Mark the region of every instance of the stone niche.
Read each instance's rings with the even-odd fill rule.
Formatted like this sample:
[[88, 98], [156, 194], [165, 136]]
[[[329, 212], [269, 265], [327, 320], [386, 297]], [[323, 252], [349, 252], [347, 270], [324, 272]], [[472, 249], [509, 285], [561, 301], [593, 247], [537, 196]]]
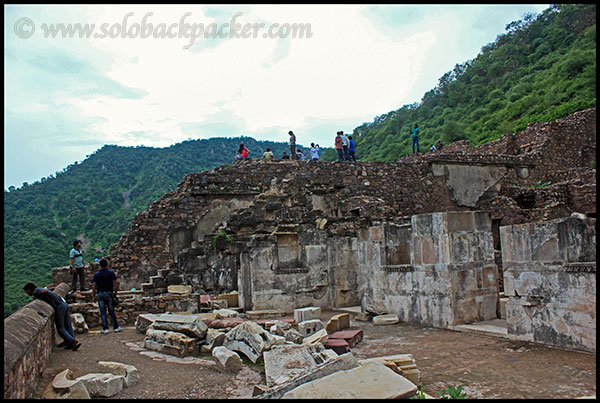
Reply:
[[255, 237], [250, 248], [240, 254], [240, 270], [238, 276], [238, 288], [240, 303], [246, 310], [281, 309], [290, 312], [299, 307], [313, 306], [324, 307], [334, 307], [359, 305], [357, 263], [357, 245], [356, 238], [346, 237], [329, 237], [325, 230], [313, 230], [300, 233], [285, 232], [275, 233], [271, 236], [260, 239]]
[[475, 212], [447, 212], [411, 216], [411, 225], [400, 225], [385, 223], [360, 230], [358, 238], [359, 269], [362, 298], [362, 310], [377, 314], [396, 313], [402, 321], [442, 327], [496, 318], [497, 288], [497, 268], [494, 261], [491, 221], [487, 213]]
[[596, 251], [595, 220], [575, 213], [569, 218], [564, 218], [548, 221], [500, 227], [505, 293], [508, 298], [506, 309], [507, 331], [517, 339], [538, 342], [564, 348], [576, 349], [596, 352]]

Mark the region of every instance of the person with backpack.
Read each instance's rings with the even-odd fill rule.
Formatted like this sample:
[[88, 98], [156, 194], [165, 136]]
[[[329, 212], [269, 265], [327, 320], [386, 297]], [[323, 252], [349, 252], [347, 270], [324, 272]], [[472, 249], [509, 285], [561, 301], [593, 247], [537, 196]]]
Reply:
[[46, 288], [38, 288], [35, 284], [30, 282], [24, 286], [24, 290], [27, 294], [43, 301], [47, 303], [54, 308], [55, 312], [54, 317], [57, 333], [63, 338], [63, 342], [57, 345], [57, 347], [62, 347], [76, 351], [82, 344], [76, 339], [72, 325], [70, 315], [70, 308], [66, 301], [60, 296], [54, 292]]
[[101, 333], [105, 334], [109, 333], [109, 329], [106, 311], [107, 308], [114, 328], [114, 332], [121, 332], [123, 329], [119, 326], [114, 309], [113, 302], [113, 297], [116, 297], [119, 289], [119, 281], [114, 271], [108, 269], [108, 261], [105, 259], [100, 259], [100, 270], [94, 274], [92, 281], [92, 299], [95, 304], [97, 299], [102, 323], [102, 328]]

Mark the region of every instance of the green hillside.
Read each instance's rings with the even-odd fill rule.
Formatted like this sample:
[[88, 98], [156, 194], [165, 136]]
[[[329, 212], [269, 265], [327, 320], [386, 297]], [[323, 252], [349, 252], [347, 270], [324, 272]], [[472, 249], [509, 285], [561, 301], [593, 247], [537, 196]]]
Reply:
[[[475, 59], [459, 64], [440, 78], [437, 86], [423, 95], [421, 101], [376, 117], [373, 122], [364, 123], [354, 129], [353, 137], [357, 145], [356, 155], [359, 160], [380, 161], [393, 161], [413, 151], [409, 127], [419, 124], [421, 152], [426, 152], [432, 144], [441, 140], [446, 144], [462, 139], [469, 140], [471, 145], [477, 145], [525, 129], [528, 123], [554, 120], [596, 105], [596, 6], [592, 4], [578, 5], [553, 5], [537, 16], [529, 14], [507, 25], [505, 33], [497, 37], [495, 41], [484, 46]], [[331, 150], [324, 155], [324, 159], [335, 160], [335, 151]]]
[[250, 157], [261, 157], [268, 146], [278, 158], [285, 151], [289, 151], [287, 144], [256, 140], [247, 137], [186, 141], [167, 148], [105, 146], [88, 157], [81, 163], [68, 166], [63, 171], [17, 189], [10, 187], [4, 194], [4, 312], [6, 317], [31, 299], [22, 291], [23, 285], [30, 280], [44, 286], [51, 282], [51, 268], [69, 264], [68, 254], [75, 239], [80, 238], [84, 241], [86, 262], [107, 255], [111, 244], [116, 243], [125, 232], [135, 214], [145, 209], [149, 203], [160, 198], [167, 192], [175, 189], [186, 174], [205, 170], [233, 162], [238, 146], [242, 142], [251, 150]]

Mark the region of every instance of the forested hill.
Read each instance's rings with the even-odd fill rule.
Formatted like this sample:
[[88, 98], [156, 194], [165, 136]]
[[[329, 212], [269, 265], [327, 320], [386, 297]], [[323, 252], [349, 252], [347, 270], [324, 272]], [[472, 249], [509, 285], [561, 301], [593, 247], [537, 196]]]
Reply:
[[[468, 139], [471, 145], [477, 145], [525, 129], [528, 123], [558, 119], [578, 111], [596, 106], [596, 4], [575, 5], [571, 4], [550, 7], [537, 16], [529, 14], [506, 26], [506, 31], [492, 43], [485, 45], [475, 59], [459, 64], [440, 78], [437, 86], [423, 95], [422, 101], [376, 117], [373, 122], [362, 124], [354, 129], [353, 136], [357, 146], [356, 156], [359, 160], [380, 161], [392, 161], [412, 152], [409, 126], [419, 125], [421, 153], [428, 150], [432, 143], [441, 140], [446, 144], [461, 139]], [[325, 156], [332, 159], [333, 150]]]
[[106, 146], [98, 150], [79, 164], [70, 165], [61, 171], [38, 182], [4, 192], [4, 309], [5, 317], [31, 300], [21, 289], [28, 280], [43, 286], [51, 283], [51, 268], [69, 264], [68, 254], [75, 239], [81, 239], [84, 244], [86, 262], [107, 255], [111, 244], [116, 243], [125, 232], [134, 215], [147, 207], [149, 203], [160, 198], [167, 192], [176, 188], [186, 174], [211, 169], [218, 166], [232, 163], [240, 143], [244, 143], [251, 152], [249, 157], [261, 157], [268, 146], [278, 158], [284, 150], [289, 152], [287, 144], [256, 140], [247, 137], [239, 138], [218, 138], [186, 141], [167, 148]]

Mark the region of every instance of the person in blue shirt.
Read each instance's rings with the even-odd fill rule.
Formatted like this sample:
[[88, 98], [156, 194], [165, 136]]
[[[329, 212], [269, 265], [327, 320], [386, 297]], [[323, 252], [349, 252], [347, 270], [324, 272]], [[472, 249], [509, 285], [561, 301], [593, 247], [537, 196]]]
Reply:
[[319, 147], [317, 143], [316, 147], [314, 143], [311, 143], [311, 147], [310, 149], [311, 155], [311, 159], [314, 161], [318, 161], [319, 159]]
[[116, 297], [119, 287], [119, 282], [114, 271], [107, 269], [108, 265], [108, 261], [105, 259], [100, 259], [100, 270], [94, 274], [92, 281], [92, 299], [95, 304], [97, 299], [102, 323], [102, 334], [106, 334], [109, 333], [107, 315], [106, 310], [108, 310], [113, 326], [115, 332], [121, 332], [123, 329], [119, 326], [114, 309], [112, 297], [113, 293]]
[[77, 240], [73, 242], [74, 248], [70, 252], [70, 258], [72, 278], [71, 293], [75, 292], [77, 284], [77, 277], [79, 277], [81, 291], [89, 291], [85, 286], [85, 277], [83, 259], [83, 254], [81, 241]]
[[412, 149], [414, 154], [415, 152], [415, 143], [416, 145], [416, 152], [420, 152], [419, 145], [419, 129], [417, 124], [415, 122], [414, 128], [410, 130], [412, 135]]
[[54, 318], [57, 332], [63, 338], [63, 342], [57, 345], [57, 347], [64, 347], [75, 351], [82, 345], [75, 337], [71, 321], [69, 305], [66, 302], [61, 296], [46, 288], [38, 288], [35, 284], [30, 282], [24, 286], [24, 290], [27, 294], [43, 301], [47, 303], [54, 308], [55, 312]]
[[355, 155], [355, 144], [353, 140], [352, 141], [352, 136], [348, 136], [349, 144], [348, 150], [349, 154], [349, 160], [355, 162], [356, 162]]

